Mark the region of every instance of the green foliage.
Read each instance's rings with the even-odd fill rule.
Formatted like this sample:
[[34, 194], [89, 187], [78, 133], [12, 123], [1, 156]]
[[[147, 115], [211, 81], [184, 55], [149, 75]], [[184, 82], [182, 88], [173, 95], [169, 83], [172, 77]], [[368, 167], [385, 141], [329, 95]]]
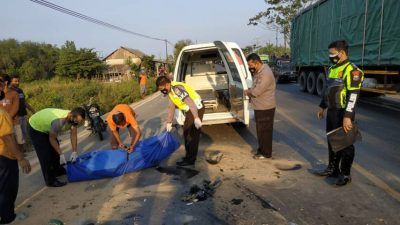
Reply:
[[274, 56], [279, 57], [285, 54], [290, 54], [290, 49], [285, 47], [281, 46], [276, 47], [275, 45], [271, 44], [267, 44], [267, 45], [260, 48], [257, 52], [259, 54], [268, 54], [269, 56], [276, 55]]
[[131, 57], [129, 57], [125, 60], [125, 64], [129, 66], [131, 71], [129, 72], [132, 74], [136, 76], [137, 72], [139, 69], [140, 68], [138, 64], [137, 66], [137, 64], [133, 62]]
[[174, 60], [176, 61], [178, 56], [181, 51], [185, 46], [192, 45], [193, 43], [193, 41], [189, 39], [182, 39], [184, 40], [179, 40], [174, 46]]
[[150, 73], [148, 74], [152, 74], [154, 69], [153, 66], [154, 68], [154, 62], [153, 64], [155, 57], [154, 55], [147, 56], [149, 55], [145, 55], [142, 57], [142, 61], [140, 67], [142, 68], [144, 68]]
[[65, 45], [61, 47], [59, 60], [56, 65], [56, 74], [64, 77], [75, 78], [91, 78], [93, 75], [101, 73], [107, 68], [105, 64], [98, 58], [95, 52], [91, 49], [82, 48], [77, 50], [73, 41], [66, 41]]
[[[34, 82], [22, 84], [22, 87], [27, 97], [27, 101], [37, 110], [50, 107], [69, 109], [88, 103], [90, 97], [94, 97], [94, 101], [100, 105], [102, 111], [107, 112], [111, 110], [115, 105], [121, 103], [130, 104], [140, 99], [139, 86], [137, 82], [133, 80], [119, 83], [103, 83], [95, 80], [81, 79], [79, 81], [57, 77], [50, 80], [34, 81]], [[153, 79], [148, 79], [148, 93], [155, 91]]]
[[258, 24], [267, 25], [274, 25], [278, 26], [280, 32], [284, 35], [285, 43], [286, 45], [288, 38], [289, 40], [291, 22], [297, 13], [308, 4], [312, 3], [315, 0], [264, 0], [268, 7], [266, 11], [259, 12], [258, 14], [253, 17], [249, 19], [249, 25], [260, 25]]
[[23, 80], [28, 81], [39, 79], [46, 79], [54, 76], [55, 63], [57, 62], [58, 58], [58, 53], [59, 49], [54, 46], [48, 44], [40, 43], [28, 42], [30, 41], [23, 42], [19, 42], [14, 39], [7, 39], [5, 40], [0, 40], [0, 73], [16, 74], [20, 74]]

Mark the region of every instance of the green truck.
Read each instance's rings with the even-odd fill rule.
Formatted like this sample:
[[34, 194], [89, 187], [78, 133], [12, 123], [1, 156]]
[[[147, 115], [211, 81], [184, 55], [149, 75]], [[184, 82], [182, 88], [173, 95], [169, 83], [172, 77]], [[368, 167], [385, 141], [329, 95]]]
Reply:
[[292, 60], [299, 75], [298, 79], [301, 90], [314, 94], [323, 95], [327, 73], [330, 66], [327, 47], [333, 40], [346, 40], [349, 44], [349, 59], [363, 70], [365, 75], [362, 91], [380, 94], [398, 94], [400, 86], [400, 0], [320, 0], [298, 13], [292, 22], [290, 47]]

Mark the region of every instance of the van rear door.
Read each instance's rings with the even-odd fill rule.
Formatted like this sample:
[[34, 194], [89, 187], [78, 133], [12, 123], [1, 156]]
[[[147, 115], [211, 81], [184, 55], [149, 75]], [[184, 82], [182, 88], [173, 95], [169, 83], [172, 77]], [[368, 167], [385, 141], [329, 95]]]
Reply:
[[215, 41], [214, 43], [220, 52], [223, 57], [223, 60], [228, 73], [229, 81], [229, 88], [231, 108], [231, 113], [239, 120], [247, 125], [249, 124], [248, 98], [244, 96], [244, 90], [248, 89], [246, 78], [248, 77], [247, 72], [246, 62], [244, 60], [243, 55], [239, 47], [232, 48], [232, 46], [229, 46], [229, 43], [225, 43], [221, 41]]

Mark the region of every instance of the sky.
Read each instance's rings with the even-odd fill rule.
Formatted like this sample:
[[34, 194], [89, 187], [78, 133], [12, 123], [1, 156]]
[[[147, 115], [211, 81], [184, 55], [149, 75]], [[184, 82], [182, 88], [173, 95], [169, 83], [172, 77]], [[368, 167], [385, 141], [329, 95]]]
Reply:
[[[173, 44], [182, 39], [190, 39], [198, 43], [208, 42], [216, 40], [231, 41], [238, 43], [242, 47], [255, 44], [275, 43], [275, 32], [266, 30], [259, 27], [247, 25], [249, 18], [266, 9], [268, 5], [262, 0], [253, 0], [249, 1], [237, 0], [205, 0], [199, 1], [187, 0], [65, 0], [46, 0], [48, 1], [83, 14], [132, 31], [169, 40]], [[37, 4], [28, 0], [0, 0], [0, 39], [14, 38], [20, 41], [31, 41], [48, 43], [59, 46], [63, 45], [66, 40], [72, 40], [79, 48], [93, 48], [103, 57], [122, 46], [138, 49], [147, 54], [153, 54], [157, 57], [165, 58], [165, 46], [164, 42], [146, 39], [90, 23]], [[168, 45], [168, 53], [172, 54], [173, 46]]]

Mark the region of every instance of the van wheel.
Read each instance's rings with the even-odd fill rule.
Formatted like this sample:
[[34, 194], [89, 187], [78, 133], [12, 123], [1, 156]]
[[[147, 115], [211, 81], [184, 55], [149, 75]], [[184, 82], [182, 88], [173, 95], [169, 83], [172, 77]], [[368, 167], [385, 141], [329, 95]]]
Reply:
[[300, 76], [298, 78], [298, 83], [301, 91], [305, 92], [307, 89], [307, 81], [306, 83], [307, 73], [304, 71], [303, 70], [300, 74]]
[[307, 92], [311, 94], [314, 94], [316, 91], [316, 76], [314, 72], [310, 72], [307, 78]]
[[326, 78], [324, 73], [322, 72], [320, 72], [318, 76], [317, 81], [316, 87], [317, 93], [320, 97], [321, 96], [324, 94], [326, 86]]

